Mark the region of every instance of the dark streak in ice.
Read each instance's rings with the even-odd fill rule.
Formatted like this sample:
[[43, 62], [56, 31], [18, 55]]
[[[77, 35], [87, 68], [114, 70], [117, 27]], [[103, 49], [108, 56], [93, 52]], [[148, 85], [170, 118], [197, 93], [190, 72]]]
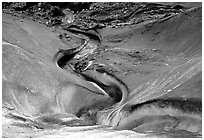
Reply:
[[198, 114], [202, 112], [202, 101], [196, 98], [187, 99], [179, 98], [170, 98], [166, 99], [159, 99], [149, 100], [149, 101], [134, 105], [131, 106], [129, 111], [132, 112], [144, 106], [149, 105], [154, 105], [160, 108], [172, 107], [173, 108], [178, 109], [184, 112], [193, 113], [191, 112], [195, 113], [199, 113]]

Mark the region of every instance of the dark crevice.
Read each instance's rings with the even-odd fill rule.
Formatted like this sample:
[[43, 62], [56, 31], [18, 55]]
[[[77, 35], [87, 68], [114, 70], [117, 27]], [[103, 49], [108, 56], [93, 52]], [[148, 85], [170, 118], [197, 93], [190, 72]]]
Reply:
[[27, 119], [20, 116], [17, 116], [12, 114], [8, 114], [8, 117], [12, 118], [12, 119], [21, 121], [26, 122], [27, 120]]
[[96, 40], [96, 41], [101, 42], [101, 38], [99, 34], [98, 35], [97, 31], [92, 29], [94, 33], [90, 33], [90, 30], [83, 30], [79, 28], [79, 27], [75, 25], [70, 25], [72, 26], [67, 27], [69, 28], [63, 29], [72, 33], [79, 34], [85, 34], [83, 35], [87, 36], [91, 39]]
[[57, 53], [54, 58], [54, 62], [61, 68], [65, 68], [64, 67], [67, 63], [69, 61], [80, 51], [78, 49], [77, 51], [75, 47], [74, 49], [66, 50], [64, 50], [60, 49]]
[[202, 101], [196, 98], [185, 99], [181, 98], [171, 98], [167, 99], [159, 99], [149, 100], [145, 102], [139, 104], [133, 105], [131, 106], [129, 111], [132, 112], [140, 108], [145, 106], [146, 105], [153, 105], [157, 107], [162, 108], [170, 107], [181, 110], [181, 111], [186, 112], [193, 113], [191, 112], [197, 113], [201, 113], [202, 111]]

